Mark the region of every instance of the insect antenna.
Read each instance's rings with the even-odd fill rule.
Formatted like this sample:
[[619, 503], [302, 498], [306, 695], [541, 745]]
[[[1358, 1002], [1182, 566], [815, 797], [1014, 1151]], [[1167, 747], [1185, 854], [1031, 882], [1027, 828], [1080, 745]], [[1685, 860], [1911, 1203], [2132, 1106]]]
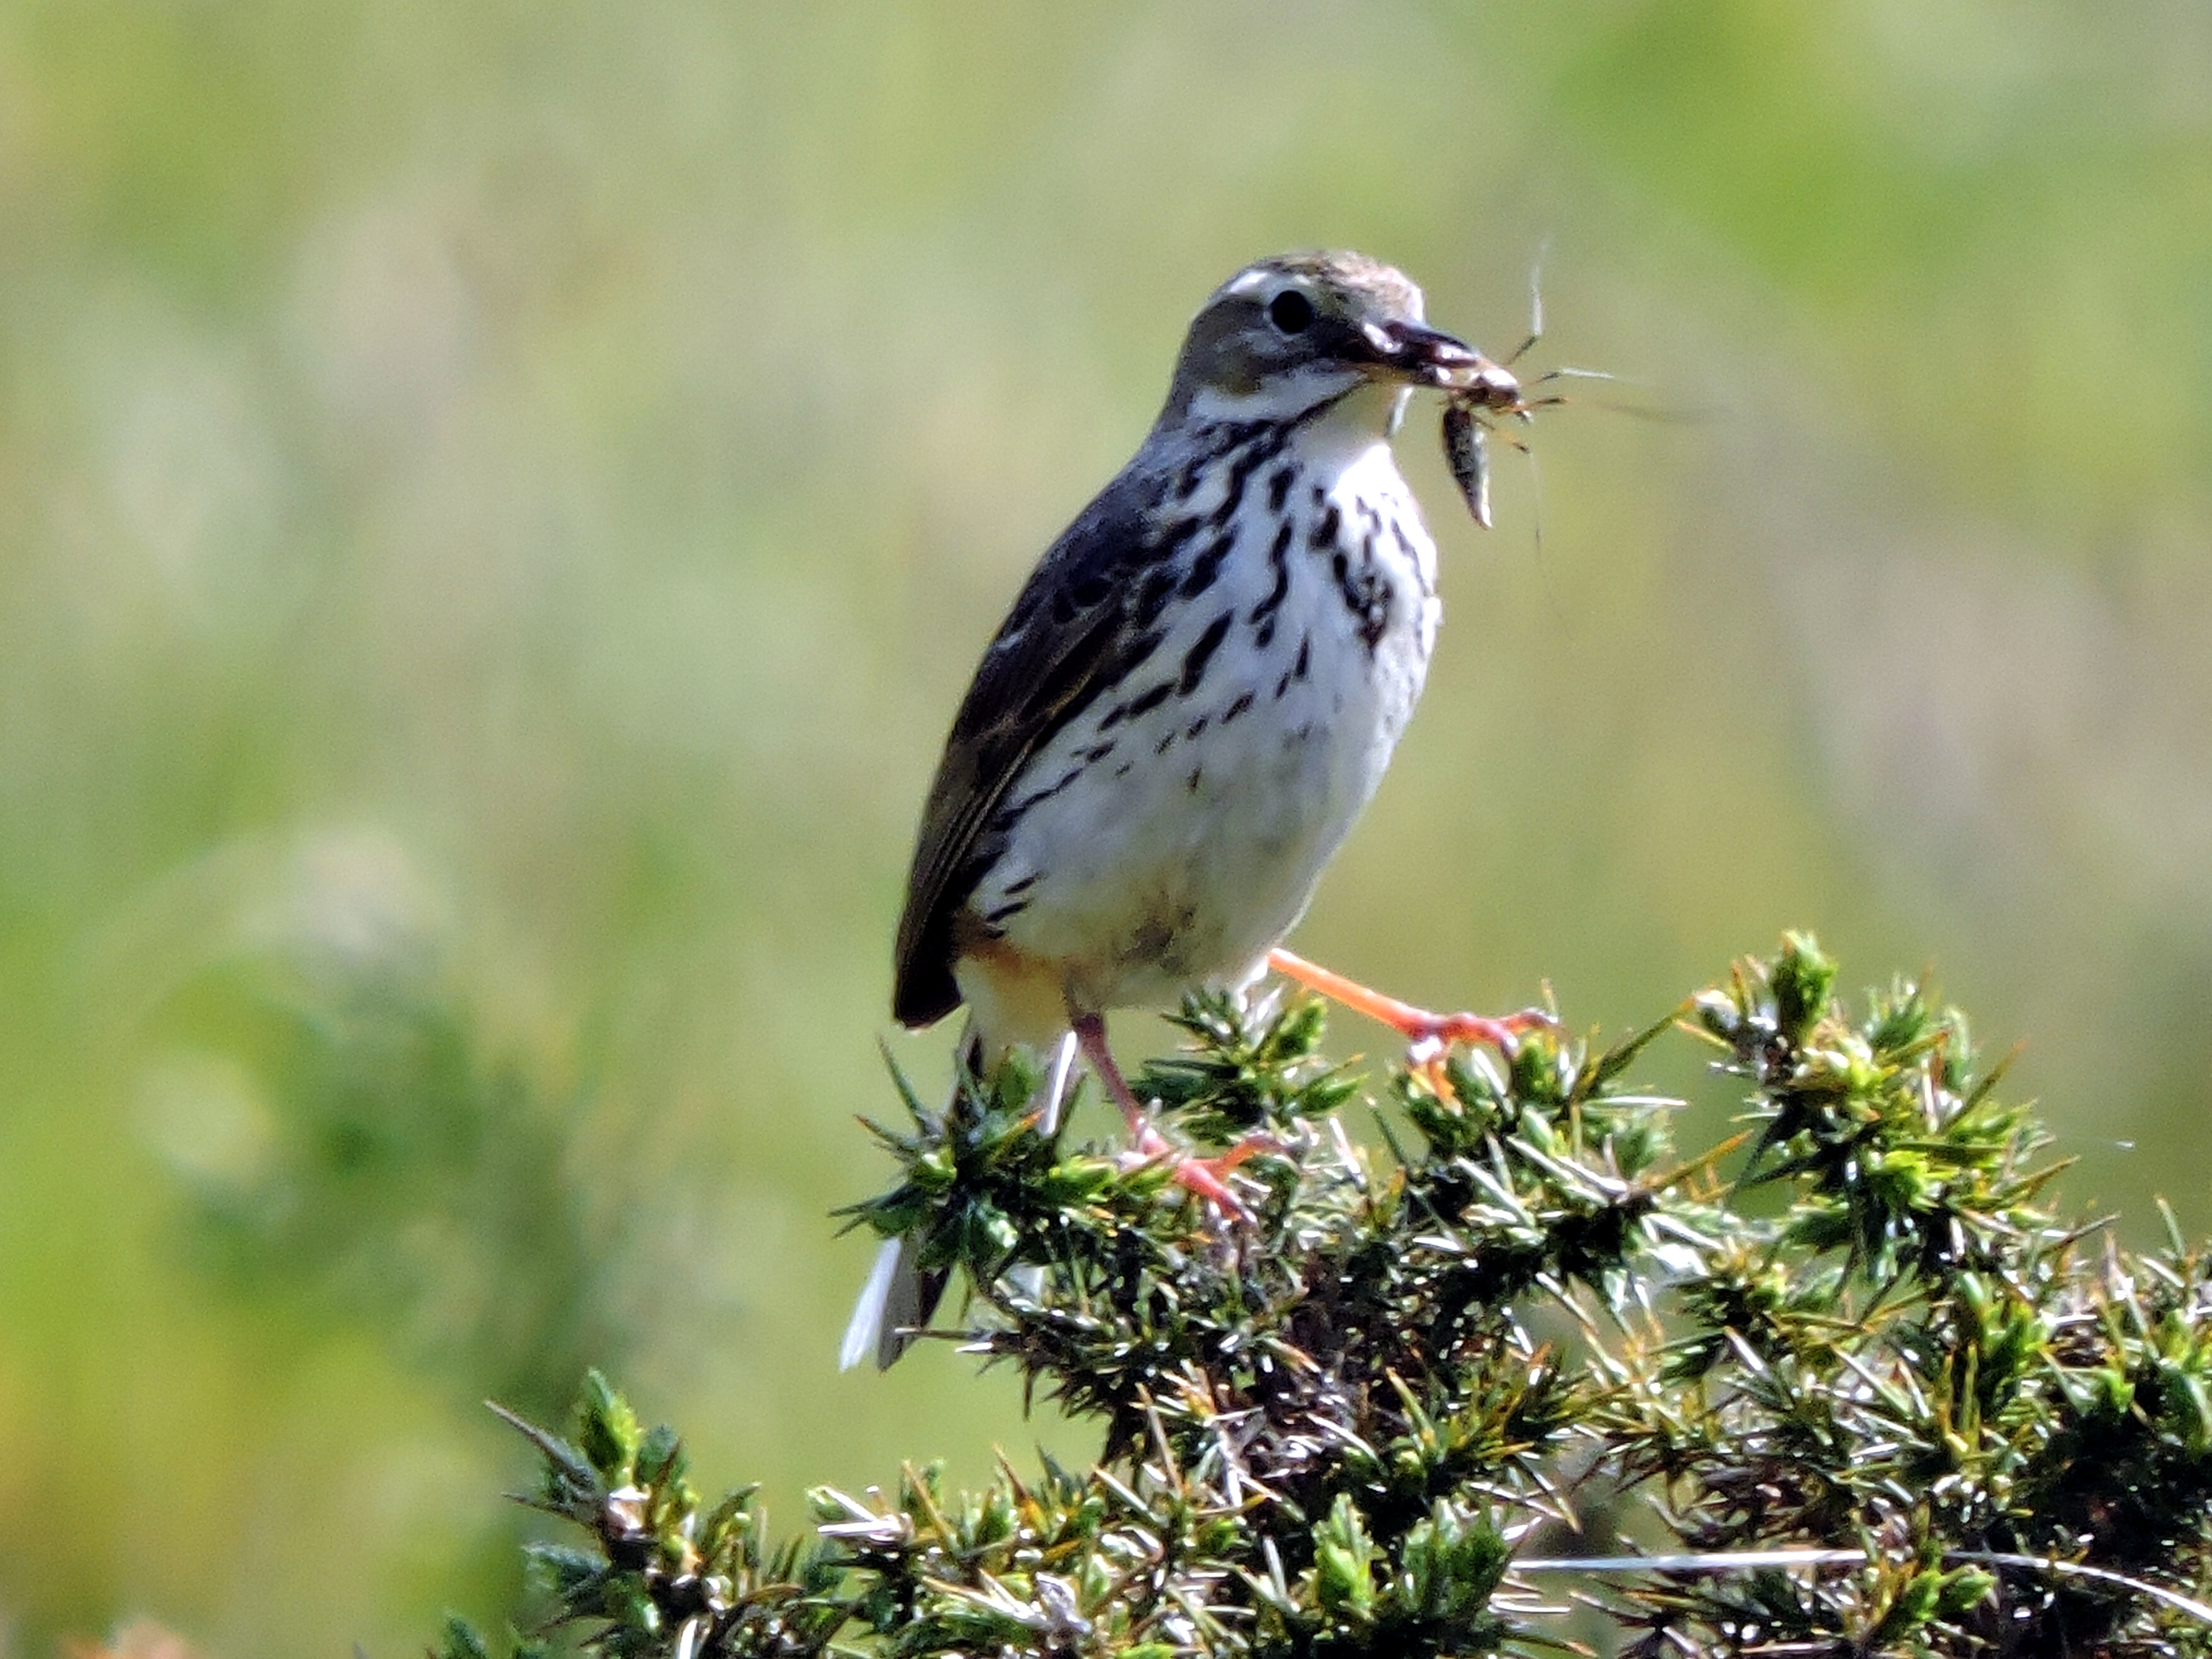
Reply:
[[1562, 364], [1540, 374], [1526, 384], [1534, 386], [1562, 379], [1582, 379], [1641, 385], [1644, 384], [1610, 372]]
[[[1586, 395], [1556, 392], [1540, 398], [1523, 398], [1510, 412], [1518, 416], [1527, 410], [1569, 404], [1663, 423], [1701, 424], [1715, 417], [1716, 411], [1707, 408], [1656, 406], [1626, 403]], [[1530, 378], [1524, 385], [1531, 390], [1563, 379], [1602, 381], [1628, 387], [1656, 392], [1658, 384], [1647, 379], [1563, 364]]]

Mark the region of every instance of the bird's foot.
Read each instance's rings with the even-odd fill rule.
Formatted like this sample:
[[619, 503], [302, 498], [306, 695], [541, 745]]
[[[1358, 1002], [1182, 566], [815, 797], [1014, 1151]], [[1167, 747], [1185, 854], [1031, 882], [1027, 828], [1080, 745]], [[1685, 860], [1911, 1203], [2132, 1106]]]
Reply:
[[1072, 1024], [1078, 1045], [1106, 1091], [1123, 1114], [1131, 1140], [1131, 1150], [1122, 1157], [1125, 1167], [1134, 1168], [1156, 1163], [1168, 1164], [1176, 1182], [1196, 1194], [1222, 1215], [1237, 1221], [1251, 1221], [1252, 1212], [1226, 1182], [1228, 1175], [1253, 1155], [1283, 1151], [1282, 1143], [1271, 1134], [1255, 1133], [1223, 1153], [1210, 1158], [1180, 1152], [1151, 1122], [1145, 1104], [1138, 1099], [1107, 1048], [1103, 1018], [1094, 1014], [1078, 1017]]
[[1140, 1120], [1131, 1126], [1135, 1146], [1123, 1158], [1127, 1166], [1133, 1168], [1158, 1163], [1169, 1166], [1173, 1179], [1227, 1218], [1245, 1223], [1255, 1219], [1251, 1210], [1226, 1182], [1230, 1173], [1255, 1155], [1279, 1153], [1285, 1149], [1279, 1138], [1263, 1132], [1252, 1133], [1221, 1154], [1208, 1158], [1181, 1152], [1154, 1127]]
[[1327, 998], [1363, 1013], [1401, 1032], [1408, 1041], [1407, 1065], [1436, 1084], [1442, 1081], [1443, 1056], [1453, 1042], [1485, 1043], [1510, 1054], [1521, 1036], [1535, 1030], [1555, 1030], [1559, 1022], [1546, 1010], [1532, 1007], [1498, 1018], [1466, 1012], [1437, 1014], [1393, 998], [1279, 948], [1271, 951], [1268, 960], [1271, 969]]
[[1465, 1012], [1438, 1015], [1412, 1010], [1416, 1018], [1397, 1027], [1409, 1037], [1408, 1063], [1418, 1066], [1440, 1058], [1454, 1042], [1484, 1043], [1510, 1054], [1520, 1037], [1534, 1030], [1554, 1030], [1559, 1021], [1546, 1009], [1529, 1007], [1500, 1017], [1485, 1017]]

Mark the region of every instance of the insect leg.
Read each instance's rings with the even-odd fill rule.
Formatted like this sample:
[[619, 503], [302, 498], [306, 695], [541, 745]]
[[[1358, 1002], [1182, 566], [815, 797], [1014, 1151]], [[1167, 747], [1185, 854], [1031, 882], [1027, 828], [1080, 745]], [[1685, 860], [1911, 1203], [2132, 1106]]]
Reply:
[[1540, 282], [1542, 265], [1550, 248], [1547, 236], [1539, 248], [1531, 267], [1529, 283], [1531, 307], [1529, 332], [1524, 339], [1502, 362], [1503, 367], [1510, 368], [1541, 339], [1544, 331], [1544, 322]]

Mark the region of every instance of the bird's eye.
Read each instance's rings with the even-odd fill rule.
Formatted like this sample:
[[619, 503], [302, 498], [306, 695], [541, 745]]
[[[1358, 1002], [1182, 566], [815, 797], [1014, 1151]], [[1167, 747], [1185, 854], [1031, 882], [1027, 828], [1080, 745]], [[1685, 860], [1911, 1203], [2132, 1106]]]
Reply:
[[1269, 320], [1279, 331], [1285, 335], [1296, 335], [1304, 331], [1315, 320], [1314, 307], [1306, 295], [1294, 289], [1286, 289], [1275, 295], [1266, 309]]

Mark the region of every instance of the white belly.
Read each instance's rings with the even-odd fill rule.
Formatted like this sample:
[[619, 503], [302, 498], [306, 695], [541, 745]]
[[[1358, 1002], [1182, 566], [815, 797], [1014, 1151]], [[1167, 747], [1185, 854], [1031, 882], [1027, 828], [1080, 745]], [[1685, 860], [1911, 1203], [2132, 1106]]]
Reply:
[[[1269, 559], [1280, 517], [1253, 511], [1216, 583], [1196, 599], [1141, 672], [1089, 708], [1042, 750], [1008, 790], [1015, 801], [1075, 774], [1074, 781], [1028, 806], [1009, 832], [1007, 848], [969, 903], [974, 913], [1025, 957], [1060, 965], [1069, 1006], [1083, 1010], [1170, 1003], [1193, 986], [1244, 980], [1304, 913], [1321, 872], [1378, 784], [1421, 688], [1437, 618], [1431, 548], [1384, 444], [1352, 454], [1323, 492], [1289, 504], [1298, 523], [1288, 557]], [[1193, 690], [1182, 692], [1177, 670], [1204, 632], [1224, 613], [1232, 620]], [[1130, 714], [1163, 684], [1170, 693]]]

